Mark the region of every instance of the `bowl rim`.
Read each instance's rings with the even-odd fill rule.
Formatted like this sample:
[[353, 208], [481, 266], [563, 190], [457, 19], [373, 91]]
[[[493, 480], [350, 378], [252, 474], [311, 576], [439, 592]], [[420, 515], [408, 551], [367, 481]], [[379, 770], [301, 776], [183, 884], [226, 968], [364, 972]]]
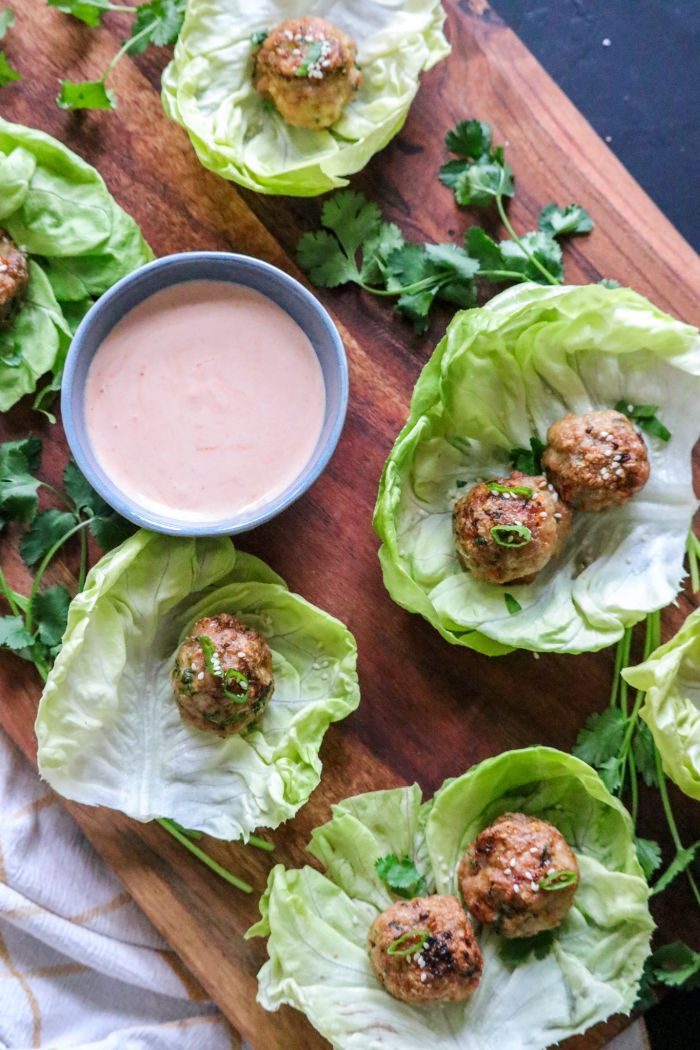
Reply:
[[[349, 372], [346, 351], [336, 324], [320, 300], [299, 281], [280, 268], [263, 260], [242, 253], [211, 251], [176, 252], [157, 258], [123, 277], [97, 299], [81, 321], [72, 339], [63, 370], [61, 397], [61, 419], [70, 450], [79, 468], [95, 491], [112, 509], [137, 526], [167, 535], [192, 537], [233, 535], [253, 529], [277, 516], [299, 499], [318, 479], [327, 466], [338, 444], [346, 419], [349, 396]], [[85, 422], [78, 426], [73, 409], [77, 368], [85, 349], [85, 345], [97, 317], [110, 306], [126, 287], [137, 284], [154, 271], [177, 270], [181, 265], [206, 263], [213, 261], [231, 266], [231, 283], [235, 283], [235, 270], [262, 271], [297, 295], [320, 319], [329, 337], [332, 366], [337, 372], [340, 384], [338, 405], [333, 417], [330, 431], [313, 467], [307, 471], [308, 462], [291, 486], [271, 501], [253, 510], [218, 522], [189, 521], [145, 508], [112, 482], [106, 484], [94, 472], [84, 452], [84, 444], [89, 444]], [[167, 280], [159, 290], [196, 279], [196, 274], [179, 279]], [[282, 308], [286, 309], [273, 294], [261, 292]]]

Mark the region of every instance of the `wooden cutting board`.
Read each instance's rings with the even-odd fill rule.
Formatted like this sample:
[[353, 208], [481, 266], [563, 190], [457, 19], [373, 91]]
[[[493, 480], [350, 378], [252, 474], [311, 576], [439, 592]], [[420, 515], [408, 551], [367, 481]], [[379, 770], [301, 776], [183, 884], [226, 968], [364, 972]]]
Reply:
[[[329, 731], [322, 753], [325, 769], [322, 783], [296, 820], [270, 834], [275, 853], [206, 841], [209, 852], [262, 890], [272, 863], [302, 864], [309, 831], [328, 817], [330, 803], [354, 793], [418, 781], [429, 796], [445, 778], [505, 749], [539, 743], [569, 750], [588, 712], [605, 707], [612, 673], [613, 652], [574, 657], [515, 655], [493, 659], [447, 645], [429, 625], [392, 604], [382, 585], [371, 518], [381, 467], [405, 416], [413, 384], [450, 315], [437, 316], [428, 335], [419, 338], [383, 303], [350, 289], [319, 294], [340, 324], [351, 367], [351, 403], [345, 432], [328, 470], [311, 491], [282, 517], [241, 539], [240, 546], [263, 557], [300, 593], [350, 624], [359, 644], [362, 703], [357, 713]], [[445, 157], [441, 137], [456, 120], [473, 115], [493, 123], [517, 177], [518, 194], [510, 213], [518, 229], [532, 229], [542, 204], [581, 202], [595, 217], [596, 230], [567, 249], [567, 279], [577, 284], [614, 276], [685, 320], [699, 321], [700, 268], [695, 255], [517, 39], [480, 0], [447, 0], [452, 56], [427, 75], [402, 134], [352, 183], [377, 200], [410, 237], [458, 241], [471, 221], [484, 221], [459, 209], [435, 176]], [[64, 113], [53, 104], [60, 77], [93, 78], [115, 51], [126, 24], [113, 15], [98, 34], [34, 0], [14, 4], [19, 22], [4, 44], [25, 80], [0, 92], [0, 113], [7, 118], [50, 131], [99, 168], [118, 201], [134, 215], [158, 255], [189, 249], [233, 250], [261, 257], [299, 276], [292, 258], [300, 231], [318, 226], [319, 201], [261, 197], [240, 190], [200, 168], [184, 133], [164, 117], [157, 93], [166, 54], [120, 63], [114, 82], [120, 101], [116, 114]], [[86, 834], [207, 991], [256, 1050], [315, 1050], [326, 1045], [300, 1014], [287, 1008], [270, 1015], [257, 1006], [255, 973], [265, 958], [264, 941], [243, 942], [242, 933], [257, 916], [257, 896], [240, 895], [194, 860], [158, 826], [140, 825], [115, 812], [69, 805]], [[31, 760], [35, 758], [33, 721], [40, 688], [32, 668], [7, 654], [0, 659], [0, 721]], [[55, 482], [68, 455], [60, 426], [51, 428], [22, 406], [0, 421], [2, 439], [33, 431], [45, 438], [45, 475]], [[700, 926], [682, 879], [655, 906], [664, 941], [682, 936], [698, 946]], [[671, 852], [656, 796], [643, 790], [641, 834], [661, 839], [667, 861]], [[700, 838], [698, 808], [673, 791], [685, 842]], [[16, 586], [27, 585], [12, 535], [0, 547], [3, 566]], [[627, 1023], [617, 1019], [566, 1045], [593, 1050]], [[663, 617], [664, 638], [675, 632], [694, 603], [686, 596]], [[58, 579], [70, 577], [71, 559], [56, 569]]]

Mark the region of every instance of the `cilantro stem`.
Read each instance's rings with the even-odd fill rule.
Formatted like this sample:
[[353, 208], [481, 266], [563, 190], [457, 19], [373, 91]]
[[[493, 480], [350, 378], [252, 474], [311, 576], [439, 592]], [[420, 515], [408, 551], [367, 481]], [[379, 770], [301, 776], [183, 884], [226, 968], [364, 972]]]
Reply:
[[613, 681], [610, 698], [610, 708], [616, 707], [619, 692], [622, 668], [628, 662], [631, 645], [632, 635], [632, 628], [626, 628], [616, 647], [616, 652]]
[[[149, 23], [141, 31], [128, 39], [117, 52], [107, 66], [101, 78], [101, 82], [104, 84], [121, 58], [130, 51], [137, 42], [148, 35], [152, 32], [152, 27]], [[127, 8], [128, 11], [134, 12], [137, 8]]]
[[359, 284], [362, 289], [375, 295], [387, 297], [414, 293], [434, 287], [447, 279], [447, 275], [434, 275], [413, 284], [392, 290], [375, 288], [367, 285], [360, 281]]
[[15, 593], [9, 586], [1, 567], [0, 569], [0, 588], [11, 610], [14, 615], [21, 616], [22, 612], [15, 599]]
[[526, 256], [531, 262], [542, 274], [550, 284], [557, 286], [561, 284], [559, 280], [555, 278], [525, 246], [520, 237], [518, 236], [508, 218], [503, 203], [503, 198], [501, 194], [496, 194], [496, 202], [500, 218], [513, 241], [517, 244]]
[[[683, 848], [682, 843], [672, 810], [667, 788], [666, 779], [659, 750], [655, 748], [655, 760], [658, 784], [664, 811], [673, 842], [679, 853]], [[699, 907], [700, 905], [700, 891], [689, 867], [686, 873], [692, 892]]]
[[78, 593], [83, 591], [88, 570], [88, 543], [87, 534], [84, 529], [80, 534], [80, 546], [81, 544], [79, 574], [77, 588]]
[[74, 503], [63, 493], [52, 485], [44, 481], [39, 481], [39, 485], [53, 495], [55, 499], [59, 501], [66, 509], [77, 516], [78, 512], [78, 509]]
[[528, 278], [522, 273], [517, 271], [503, 270], [489, 270], [479, 269], [477, 276], [489, 278], [499, 278], [524, 281]]
[[700, 592], [700, 572], [698, 559], [700, 555], [700, 541], [691, 528], [687, 538], [686, 545], [692, 593], [696, 593]]
[[75, 534], [88, 526], [95, 520], [93, 516], [78, 523], [65, 533], [47, 552], [41, 562], [34, 579], [30, 595], [26, 616], [26, 630], [31, 633], [33, 622], [33, 605], [40, 588], [41, 582], [49, 565], [60, 548]]
[[274, 844], [268, 841], [261, 839], [256, 836], [250, 836], [248, 840], [248, 844], [265, 851], [270, 852], [274, 850]]
[[205, 865], [227, 882], [236, 888], [246, 893], [253, 893], [253, 887], [227, 870], [201, 849], [170, 820], [166, 818], [159, 818], [155, 821], [184, 846]]

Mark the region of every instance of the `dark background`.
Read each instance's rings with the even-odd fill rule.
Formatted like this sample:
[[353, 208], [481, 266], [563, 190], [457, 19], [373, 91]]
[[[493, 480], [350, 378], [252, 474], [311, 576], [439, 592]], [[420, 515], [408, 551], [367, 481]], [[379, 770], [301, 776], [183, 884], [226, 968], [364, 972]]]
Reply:
[[[509, 24], [667, 216], [695, 248], [700, 249], [700, 0], [489, 0], [493, 9]], [[673, 994], [646, 1015], [653, 1050], [693, 1050], [700, 1045], [700, 991]]]
[[493, 9], [509, 24], [667, 216], [696, 249], [700, 249], [700, 0], [489, 0]]

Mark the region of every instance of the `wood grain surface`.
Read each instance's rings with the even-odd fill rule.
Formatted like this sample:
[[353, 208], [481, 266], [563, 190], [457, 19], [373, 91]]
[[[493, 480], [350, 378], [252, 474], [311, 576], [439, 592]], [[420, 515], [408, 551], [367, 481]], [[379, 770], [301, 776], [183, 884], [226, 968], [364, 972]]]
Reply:
[[[206, 840], [207, 850], [262, 891], [272, 863], [301, 864], [310, 830], [328, 817], [330, 804], [352, 793], [419, 781], [428, 796], [449, 776], [505, 749], [534, 744], [570, 749], [587, 713], [605, 707], [613, 668], [613, 652], [574, 657], [515, 655], [492, 659], [446, 644], [428, 624], [393, 605], [382, 585], [371, 515], [382, 464], [406, 416], [412, 385], [450, 315], [438, 313], [427, 335], [417, 338], [387, 305], [350, 288], [319, 294], [340, 325], [350, 363], [351, 401], [345, 433], [326, 473], [304, 498], [275, 521], [242, 538], [239, 546], [264, 558], [294, 589], [348, 623], [358, 639], [362, 703], [356, 714], [329, 730], [322, 752], [324, 775], [321, 785], [294, 821], [267, 836], [276, 844], [274, 854]], [[517, 196], [510, 213], [518, 229], [532, 228], [542, 204], [581, 202], [596, 219], [596, 230], [567, 249], [567, 279], [576, 284], [614, 276], [685, 320], [698, 322], [700, 268], [695, 255], [526, 50], [480, 0], [447, 3], [453, 55], [427, 75], [402, 134], [352, 182], [377, 200], [410, 237], [457, 241], [475, 216], [456, 208], [451, 193], [437, 182], [444, 131], [458, 119], [472, 115], [492, 122], [517, 177]], [[120, 101], [117, 113], [65, 113], [53, 104], [60, 77], [92, 78], [115, 51], [126, 24], [113, 15], [97, 33], [35, 0], [14, 4], [19, 23], [3, 44], [25, 79], [0, 93], [1, 115], [51, 132], [99, 168], [119, 203], [134, 215], [158, 255], [189, 249], [236, 250], [260, 257], [297, 275], [292, 253], [300, 232], [318, 226], [319, 201], [258, 196], [240, 190], [199, 167], [184, 132], [167, 121], [160, 106], [157, 84], [167, 53], [121, 62], [113, 79]], [[68, 805], [91, 841], [229, 1019], [257, 1050], [314, 1050], [327, 1045], [298, 1013], [287, 1008], [270, 1015], [255, 1004], [256, 971], [265, 959], [264, 941], [243, 942], [242, 933], [257, 916], [257, 893], [249, 898], [233, 890], [193, 859], [158, 826], [138, 824], [115, 812]], [[5, 654], [0, 660], [0, 721], [30, 759], [35, 759], [33, 721], [40, 688], [31, 666]], [[46, 442], [45, 475], [56, 482], [68, 455], [61, 430], [43, 423], [24, 405], [0, 421], [2, 439], [37, 432]], [[664, 940], [682, 936], [697, 944], [700, 931], [684, 882], [680, 880], [654, 909]], [[655, 794], [642, 790], [640, 834], [661, 839], [667, 860], [671, 850]], [[698, 808], [672, 792], [686, 842], [700, 838]], [[0, 547], [3, 565], [15, 586], [27, 586], [12, 532]], [[616, 1019], [565, 1045], [594, 1050], [627, 1021]], [[674, 633], [693, 605], [686, 595], [662, 617], [664, 638]], [[70, 578], [71, 558], [56, 568], [56, 579]]]

